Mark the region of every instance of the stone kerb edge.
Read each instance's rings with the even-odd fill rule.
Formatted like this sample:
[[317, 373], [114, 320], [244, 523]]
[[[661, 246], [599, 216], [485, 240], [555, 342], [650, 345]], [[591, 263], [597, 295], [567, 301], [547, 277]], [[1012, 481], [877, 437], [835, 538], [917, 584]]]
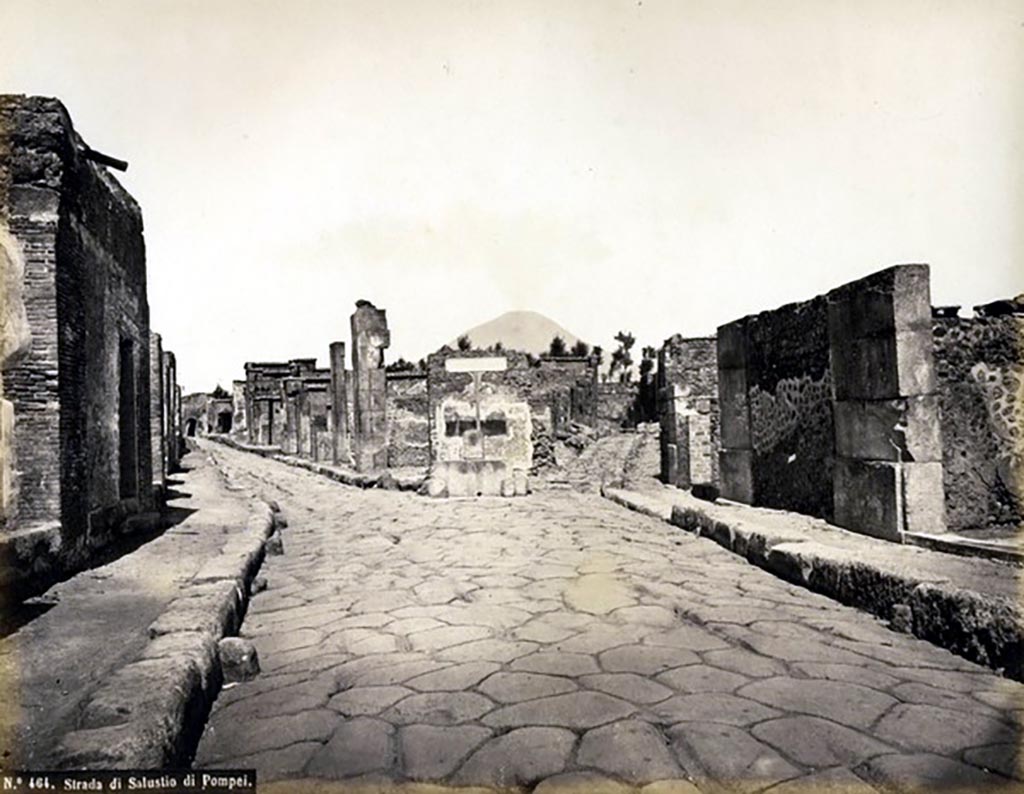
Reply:
[[246, 444], [228, 436], [209, 434], [205, 438], [241, 451], [256, 454], [296, 468], [302, 468], [342, 484], [365, 489], [382, 488], [389, 490], [418, 491], [426, 480], [426, 475], [415, 477], [394, 476], [389, 470], [379, 473], [348, 471], [332, 465], [283, 453], [279, 447], [265, 447]]
[[217, 640], [235, 633], [241, 624], [250, 596], [250, 586], [264, 559], [267, 540], [278, 525], [277, 506], [257, 499], [242, 531], [230, 537], [219, 555], [208, 561], [148, 629], [150, 639], [139, 659], [117, 669], [86, 703], [79, 729], [66, 734], [57, 751], [58, 768], [165, 768], [187, 764], [198, 742], [205, 719], [220, 689], [222, 677], [217, 650]]
[[767, 535], [739, 521], [725, 523], [698, 509], [673, 505], [669, 516], [662, 500], [618, 489], [607, 489], [602, 495], [621, 506], [670, 523], [716, 543], [785, 580], [887, 620], [893, 619], [895, 607], [907, 607], [912, 612], [912, 634], [976, 663], [995, 669], [1014, 680], [1024, 681], [1024, 620], [1017, 606], [1006, 599], [946, 584], [924, 581], [907, 574], [858, 561], [852, 553], [806, 540], [803, 536]]

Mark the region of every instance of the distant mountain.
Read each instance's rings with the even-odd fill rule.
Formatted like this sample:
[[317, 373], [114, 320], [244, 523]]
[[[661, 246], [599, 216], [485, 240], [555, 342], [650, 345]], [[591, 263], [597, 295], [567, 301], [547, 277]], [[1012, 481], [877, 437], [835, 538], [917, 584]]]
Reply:
[[[544, 315], [530, 311], [510, 311], [494, 319], [474, 327], [464, 332], [476, 348], [487, 348], [500, 341], [505, 348], [527, 352], [537, 355], [548, 351], [552, 339], [556, 336], [561, 336], [569, 349], [578, 341], [578, 337]], [[448, 343], [453, 348], [457, 346], [457, 337]]]

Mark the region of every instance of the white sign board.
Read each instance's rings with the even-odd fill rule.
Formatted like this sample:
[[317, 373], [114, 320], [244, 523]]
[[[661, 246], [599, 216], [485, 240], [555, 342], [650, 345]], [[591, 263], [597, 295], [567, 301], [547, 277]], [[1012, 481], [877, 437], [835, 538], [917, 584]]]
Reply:
[[445, 367], [447, 372], [476, 372], [505, 371], [507, 367], [507, 358], [503, 357], [453, 357], [445, 359]]

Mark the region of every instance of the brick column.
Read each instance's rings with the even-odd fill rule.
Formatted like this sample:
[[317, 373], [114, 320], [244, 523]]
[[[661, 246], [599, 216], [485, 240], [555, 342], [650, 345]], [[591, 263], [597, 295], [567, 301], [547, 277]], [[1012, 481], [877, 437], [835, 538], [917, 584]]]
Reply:
[[754, 504], [753, 473], [753, 449], [749, 410], [747, 367], [748, 363], [746, 321], [743, 319], [718, 327], [717, 334], [718, 388], [719, 400], [721, 449], [719, 455], [719, 474], [721, 481], [721, 494], [724, 498], [749, 504]]
[[152, 485], [162, 493], [167, 475], [165, 467], [167, 436], [164, 418], [164, 383], [162, 342], [159, 334], [150, 332], [149, 338], [150, 398], [150, 423], [152, 474]]
[[941, 438], [934, 366], [928, 266], [906, 265], [888, 269], [830, 292], [828, 312], [830, 352], [833, 377], [836, 460], [834, 476], [835, 524], [863, 533], [898, 540], [902, 531], [939, 532], [946, 530]]
[[298, 414], [298, 403], [299, 395], [302, 385], [301, 380], [291, 378], [287, 378], [282, 381], [281, 388], [281, 395], [284, 411], [284, 422], [283, 433], [276, 443], [280, 444], [282, 451], [286, 454], [294, 455], [299, 453]]

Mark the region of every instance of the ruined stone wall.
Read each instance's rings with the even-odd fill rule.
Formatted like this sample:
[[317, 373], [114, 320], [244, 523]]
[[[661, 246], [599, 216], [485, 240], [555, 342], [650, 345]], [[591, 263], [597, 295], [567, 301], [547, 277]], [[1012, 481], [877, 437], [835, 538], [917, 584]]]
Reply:
[[718, 334], [722, 421], [745, 413], [746, 431], [742, 439], [723, 435], [723, 468], [740, 458], [749, 471], [748, 492], [743, 500], [759, 505], [789, 509], [829, 519], [833, 516], [832, 483], [835, 450], [826, 298], [822, 296], [806, 302], [791, 304], [737, 321]]
[[183, 428], [186, 437], [204, 435], [209, 432], [208, 419], [208, 409], [210, 398], [207, 393], [191, 393], [183, 396], [181, 402]]
[[183, 446], [181, 424], [180, 388], [177, 383], [176, 376], [176, 358], [173, 352], [164, 351], [162, 356], [163, 362], [163, 382], [166, 436], [166, 452], [165, 471], [169, 474], [178, 471]]
[[245, 393], [246, 382], [243, 380], [233, 380], [232, 385], [233, 417], [232, 428], [232, 434], [241, 437], [247, 435], [247, 425], [248, 427]]
[[3, 213], [25, 253], [24, 297], [33, 340], [30, 351], [18, 365], [3, 373], [5, 390], [14, 406], [16, 447], [20, 474], [16, 521], [21, 525], [60, 521], [65, 559], [83, 558], [87, 534], [95, 544], [129, 512], [150, 507], [153, 462], [150, 437], [150, 347], [144, 247], [141, 214], [134, 201], [105, 169], [86, 159], [66, 111], [57, 100], [17, 96], [0, 98], [0, 126], [9, 152]]
[[387, 445], [389, 467], [428, 466], [430, 462], [430, 435], [429, 402], [426, 374], [418, 373], [387, 373], [387, 398], [386, 409], [388, 434]]
[[661, 470], [663, 481], [680, 487], [689, 487], [694, 484], [718, 485], [718, 465], [719, 428], [717, 348], [715, 337], [685, 339], [677, 335], [667, 340], [659, 351], [657, 378], [658, 398], [658, 415], [660, 420]]
[[[487, 351], [459, 351], [443, 348], [428, 357], [428, 391], [431, 455], [432, 461], [454, 461], [476, 456], [507, 461], [509, 468], [529, 469], [533, 459], [534, 421], [550, 422], [550, 408], [543, 395], [530, 404], [536, 367], [525, 353], [504, 350], [499, 354]], [[479, 376], [481, 389], [481, 419], [485, 421], [501, 416], [508, 432], [484, 437], [482, 453], [474, 449], [467, 449], [467, 435], [463, 432], [449, 430], [449, 424], [461, 422], [469, 425], [474, 415], [474, 376], [469, 372], [448, 372], [444, 362], [449, 358], [485, 358], [496, 356], [504, 357], [507, 363], [506, 370], [481, 372]], [[477, 448], [479, 439], [471, 445]]]
[[632, 412], [639, 393], [639, 388], [637, 384], [608, 383], [599, 383], [597, 388], [596, 424], [599, 431], [604, 432], [614, 432], [634, 424], [632, 418]]
[[807, 301], [745, 318], [718, 328], [718, 349], [722, 494], [729, 499], [816, 515], [857, 531], [895, 540], [905, 531], [937, 532], [945, 529], [940, 433], [932, 351], [928, 268], [924, 265], [906, 265], [886, 269]]
[[1024, 317], [1017, 315], [938, 318], [933, 320], [936, 368], [942, 423], [944, 483], [949, 527], [954, 529], [973, 528], [1003, 524], [1018, 524], [1023, 520], [1024, 460]]

